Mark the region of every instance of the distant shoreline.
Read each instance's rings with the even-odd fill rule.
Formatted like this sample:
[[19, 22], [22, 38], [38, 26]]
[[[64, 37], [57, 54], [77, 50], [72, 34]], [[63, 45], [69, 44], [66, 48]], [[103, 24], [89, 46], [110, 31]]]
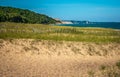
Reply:
[[116, 29], [120, 29], [120, 23], [118, 22], [86, 22], [88, 23], [84, 22], [78, 22], [80, 23], [76, 22], [78, 23], [74, 22], [75, 23], [69, 22], [65, 22], [60, 24], [55, 24], [61, 26], [66, 26], [79, 27], [92, 27], [103, 28], [107, 28]]

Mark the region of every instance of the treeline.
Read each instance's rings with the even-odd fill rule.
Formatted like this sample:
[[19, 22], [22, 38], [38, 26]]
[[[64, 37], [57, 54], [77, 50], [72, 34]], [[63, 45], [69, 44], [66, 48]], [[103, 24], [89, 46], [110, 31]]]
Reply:
[[19, 9], [20, 8], [6, 7], [0, 6], [0, 22], [6, 22], [6, 21], [10, 22], [14, 22], [27, 23], [31, 23], [46, 24], [53, 24], [57, 22], [60, 22], [58, 21], [57, 21], [52, 18], [42, 14], [39, 14], [29, 10]]

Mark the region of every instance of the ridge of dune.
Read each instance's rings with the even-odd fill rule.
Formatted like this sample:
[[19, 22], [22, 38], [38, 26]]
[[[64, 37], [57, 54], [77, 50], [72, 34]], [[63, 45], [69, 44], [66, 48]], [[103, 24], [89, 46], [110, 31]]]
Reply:
[[[113, 70], [119, 77], [120, 73], [120, 70], [115, 65], [120, 59], [120, 44], [118, 43], [93, 43], [83, 42], [57, 41], [40, 40], [30, 39], [11, 39], [7, 40], [3, 39], [0, 39], [0, 77], [88, 77], [92, 76], [99, 77], [110, 77], [108, 76], [109, 72], [112, 76], [113, 75], [112, 72]], [[106, 69], [104, 70], [100, 70], [100, 68], [104, 65]]]

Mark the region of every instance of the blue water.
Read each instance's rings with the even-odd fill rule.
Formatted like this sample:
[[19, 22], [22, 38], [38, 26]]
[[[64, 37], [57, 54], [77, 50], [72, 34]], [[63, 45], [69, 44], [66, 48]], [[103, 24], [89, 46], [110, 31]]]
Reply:
[[66, 26], [79, 27], [92, 27], [105, 28], [109, 28], [116, 29], [120, 29], [120, 22], [90, 22], [92, 23], [87, 23], [73, 24], [61, 24], [58, 26]]

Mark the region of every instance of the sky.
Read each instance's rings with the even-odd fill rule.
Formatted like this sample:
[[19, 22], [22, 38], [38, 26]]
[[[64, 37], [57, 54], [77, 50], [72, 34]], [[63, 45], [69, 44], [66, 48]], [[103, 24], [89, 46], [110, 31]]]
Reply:
[[97, 22], [120, 22], [120, 0], [0, 0], [0, 6], [8, 6], [20, 8], [24, 9], [28, 9], [34, 11], [38, 13], [44, 14], [54, 18], [57, 18], [63, 20], [81, 20], [79, 21], [85, 20]]

